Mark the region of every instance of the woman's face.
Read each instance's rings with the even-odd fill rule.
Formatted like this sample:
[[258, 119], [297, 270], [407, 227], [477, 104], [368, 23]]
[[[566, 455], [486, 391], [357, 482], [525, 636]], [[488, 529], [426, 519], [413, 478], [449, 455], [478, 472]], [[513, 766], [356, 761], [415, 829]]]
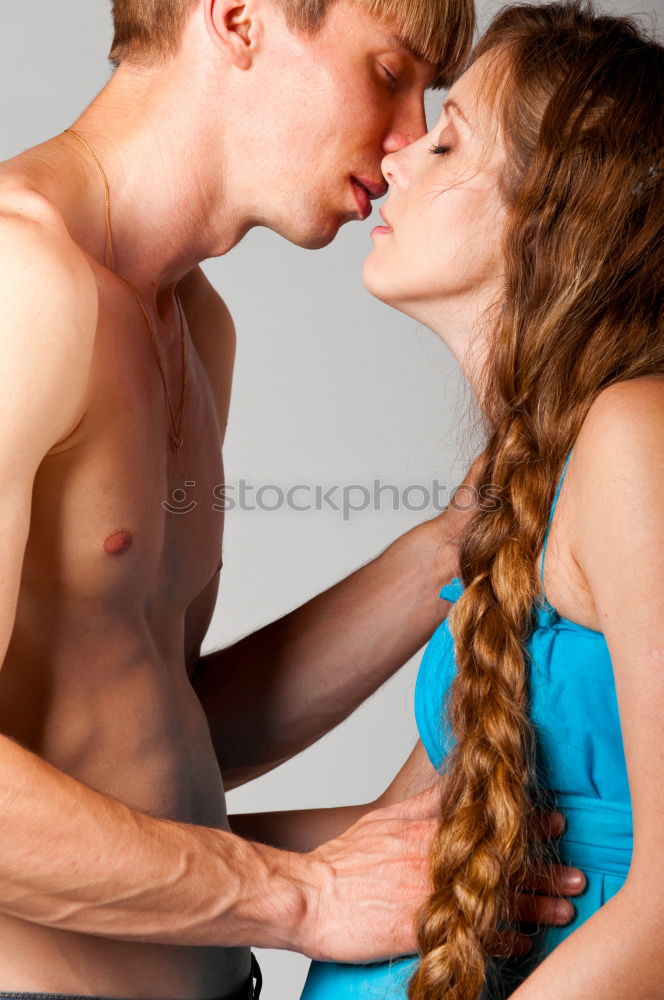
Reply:
[[498, 183], [506, 158], [497, 118], [483, 83], [499, 66], [488, 54], [480, 58], [451, 88], [437, 124], [427, 135], [399, 151], [385, 156], [381, 167], [390, 187], [389, 197], [380, 212], [388, 225], [372, 230], [373, 247], [364, 266], [364, 281], [371, 294], [435, 329], [447, 339], [454, 325], [466, 327], [485, 307], [500, 299], [504, 268], [500, 252], [505, 217]]

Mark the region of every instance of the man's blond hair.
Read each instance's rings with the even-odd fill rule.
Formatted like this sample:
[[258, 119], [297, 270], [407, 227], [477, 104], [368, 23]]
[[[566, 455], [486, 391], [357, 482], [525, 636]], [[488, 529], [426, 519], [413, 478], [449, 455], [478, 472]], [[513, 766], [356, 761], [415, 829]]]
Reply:
[[[357, 0], [358, 6], [391, 26], [404, 45], [421, 59], [439, 67], [434, 87], [448, 86], [466, 60], [474, 31], [474, 0]], [[199, 0], [112, 0], [114, 27], [114, 38], [109, 60], [116, 66], [124, 60], [151, 62], [171, 56], [177, 52], [182, 29]], [[333, 0], [273, 0], [283, 10], [290, 28], [313, 36], [322, 25], [326, 13]]]

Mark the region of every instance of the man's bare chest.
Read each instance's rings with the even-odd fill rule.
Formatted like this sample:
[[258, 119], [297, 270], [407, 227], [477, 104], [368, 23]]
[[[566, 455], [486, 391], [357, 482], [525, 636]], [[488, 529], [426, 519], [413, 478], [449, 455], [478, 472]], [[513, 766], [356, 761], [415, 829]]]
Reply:
[[73, 435], [44, 458], [34, 483], [31, 528], [24, 564], [24, 583], [40, 588], [47, 584], [67, 600], [92, 605], [121, 603], [136, 610], [158, 607], [161, 612], [182, 613], [220, 568], [224, 507], [218, 500], [223, 482], [222, 446], [216, 402], [207, 375], [186, 324], [187, 380], [181, 427], [182, 449], [171, 449], [172, 412], [178, 417], [181, 405], [182, 359], [179, 345], [172, 335], [156, 342], [163, 372], [163, 380], [149, 331], [135, 302], [126, 299], [114, 310], [102, 303], [95, 346], [87, 411]]

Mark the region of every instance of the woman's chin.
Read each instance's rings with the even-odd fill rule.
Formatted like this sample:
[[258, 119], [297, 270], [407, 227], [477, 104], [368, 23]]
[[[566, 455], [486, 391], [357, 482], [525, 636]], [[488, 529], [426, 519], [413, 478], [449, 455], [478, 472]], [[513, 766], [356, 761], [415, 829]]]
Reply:
[[372, 271], [368, 274], [366, 268], [363, 277], [365, 286], [371, 295], [388, 306], [421, 323], [421, 303], [414, 301], [407, 293], [406, 289], [400, 286], [386, 274], [382, 274]]
[[365, 262], [363, 270], [363, 279], [365, 286], [371, 295], [381, 301], [388, 305], [398, 309], [397, 296], [397, 290], [394, 282], [387, 271], [379, 266], [377, 262], [372, 259], [372, 255], [369, 255]]

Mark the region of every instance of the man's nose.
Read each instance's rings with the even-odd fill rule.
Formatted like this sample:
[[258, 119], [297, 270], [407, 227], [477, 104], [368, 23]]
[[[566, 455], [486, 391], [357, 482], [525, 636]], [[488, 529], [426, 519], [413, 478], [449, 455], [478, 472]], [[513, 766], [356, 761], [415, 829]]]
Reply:
[[423, 97], [412, 96], [401, 104], [394, 116], [391, 127], [383, 142], [383, 149], [386, 154], [397, 152], [423, 136], [427, 131], [427, 125]]

